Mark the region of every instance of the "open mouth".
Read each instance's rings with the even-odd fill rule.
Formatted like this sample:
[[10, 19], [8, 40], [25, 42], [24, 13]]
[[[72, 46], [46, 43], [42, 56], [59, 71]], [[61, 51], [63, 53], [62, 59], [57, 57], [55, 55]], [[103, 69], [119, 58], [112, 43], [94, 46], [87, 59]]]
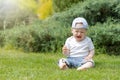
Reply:
[[77, 38], [81, 38], [81, 36], [76, 36]]

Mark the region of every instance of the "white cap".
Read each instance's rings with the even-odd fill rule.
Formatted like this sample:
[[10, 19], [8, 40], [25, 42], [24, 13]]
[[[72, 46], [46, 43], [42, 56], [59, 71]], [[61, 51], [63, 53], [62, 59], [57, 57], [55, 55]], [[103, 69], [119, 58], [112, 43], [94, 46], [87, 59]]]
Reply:
[[[74, 19], [72, 23], [72, 28], [83, 28], [87, 29], [88, 28], [88, 24], [85, 18], [79, 17], [78, 17]], [[80, 24], [78, 23], [82, 23], [82, 26], [76, 26], [76, 24]]]

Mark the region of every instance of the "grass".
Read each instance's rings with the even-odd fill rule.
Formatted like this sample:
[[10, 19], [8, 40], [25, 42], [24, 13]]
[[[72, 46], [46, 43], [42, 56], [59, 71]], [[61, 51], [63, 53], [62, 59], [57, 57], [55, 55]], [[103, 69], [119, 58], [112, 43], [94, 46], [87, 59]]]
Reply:
[[81, 71], [79, 72], [75, 70], [77, 69], [70, 69], [63, 71], [58, 69], [57, 62], [59, 58], [63, 57], [63, 55], [59, 53], [46, 53], [48, 54], [44, 53], [25, 53], [17, 51], [9, 50], [2, 50], [1, 48], [0, 53], [0, 80], [120, 80], [119, 74], [120, 76], [120, 56], [110, 56], [103, 54], [99, 55], [95, 55], [94, 59], [96, 64], [96, 66], [95, 67], [85, 71]]

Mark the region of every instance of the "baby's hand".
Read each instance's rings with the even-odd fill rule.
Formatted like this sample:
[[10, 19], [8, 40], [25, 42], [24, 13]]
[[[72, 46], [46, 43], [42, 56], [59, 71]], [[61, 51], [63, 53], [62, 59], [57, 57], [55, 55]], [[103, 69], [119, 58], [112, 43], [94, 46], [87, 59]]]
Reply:
[[70, 50], [65, 46], [64, 45], [62, 49], [63, 53], [63, 54], [68, 55], [69, 55]]
[[91, 59], [88, 55], [87, 57], [83, 58], [87, 61], [91, 60]]

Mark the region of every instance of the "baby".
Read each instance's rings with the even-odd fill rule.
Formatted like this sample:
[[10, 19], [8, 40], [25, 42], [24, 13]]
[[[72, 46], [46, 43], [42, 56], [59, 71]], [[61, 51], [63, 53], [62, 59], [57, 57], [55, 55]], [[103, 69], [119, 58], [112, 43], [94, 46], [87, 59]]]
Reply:
[[78, 71], [83, 70], [85, 70], [94, 66], [94, 62], [92, 58], [93, 58], [94, 54], [94, 46], [92, 40], [87, 36], [86, 35], [88, 27], [88, 23], [87, 23], [86, 19], [85, 19], [81, 17], [78, 17], [74, 19], [72, 23], [72, 29], [71, 27], [72, 36], [67, 38], [67, 39], [62, 49], [63, 53], [63, 54], [67, 56], [67, 58], [61, 58], [58, 63], [59, 68], [63, 70], [67, 69], [68, 68], [77, 68]]

